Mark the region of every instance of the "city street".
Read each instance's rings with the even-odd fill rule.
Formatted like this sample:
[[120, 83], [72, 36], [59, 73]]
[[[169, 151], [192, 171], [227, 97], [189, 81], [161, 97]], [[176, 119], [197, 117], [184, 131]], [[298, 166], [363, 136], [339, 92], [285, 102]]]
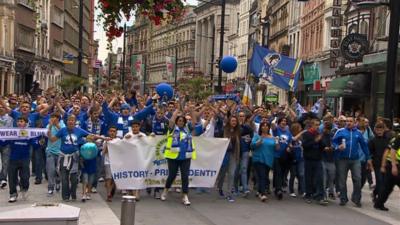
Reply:
[[[390, 200], [387, 204], [391, 211], [387, 212], [383, 212], [373, 209], [369, 196], [370, 191], [364, 187], [363, 198], [363, 206], [361, 209], [355, 208], [351, 202], [345, 207], [339, 206], [338, 202], [332, 202], [326, 207], [315, 204], [307, 204], [301, 199], [285, 196], [283, 201], [278, 201], [273, 197], [266, 203], [261, 203], [253, 194], [247, 198], [238, 197], [236, 203], [230, 203], [224, 199], [218, 198], [216, 193], [206, 194], [197, 194], [193, 189], [190, 195], [192, 204], [190, 207], [183, 206], [180, 201], [180, 194], [176, 193], [170, 193], [166, 202], [154, 199], [142, 191], [141, 200], [137, 203], [136, 212], [136, 223], [150, 225], [168, 224], [183, 225], [189, 223], [195, 225], [226, 225], [241, 224], [262, 225], [267, 224], [272, 225], [276, 224], [283, 225], [297, 225], [301, 224], [314, 225], [320, 224], [329, 225], [338, 224], [369, 225], [400, 224], [400, 193], [398, 189], [392, 195]], [[118, 194], [112, 203], [106, 203], [119, 218], [120, 216], [120, 197]], [[104, 188], [99, 188], [101, 196], [105, 198]]]

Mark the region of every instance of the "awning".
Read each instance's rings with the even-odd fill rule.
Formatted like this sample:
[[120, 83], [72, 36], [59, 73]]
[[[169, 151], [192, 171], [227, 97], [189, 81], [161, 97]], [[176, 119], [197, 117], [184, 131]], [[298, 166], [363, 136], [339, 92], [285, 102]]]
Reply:
[[370, 76], [367, 74], [355, 74], [357, 75], [352, 75], [336, 78], [330, 82], [329, 88], [326, 92], [326, 96], [329, 97], [360, 97], [369, 96], [370, 92]]

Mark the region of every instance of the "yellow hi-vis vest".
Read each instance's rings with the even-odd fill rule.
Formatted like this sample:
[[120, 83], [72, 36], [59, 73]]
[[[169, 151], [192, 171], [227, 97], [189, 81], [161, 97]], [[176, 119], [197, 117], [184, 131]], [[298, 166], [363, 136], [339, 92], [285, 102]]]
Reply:
[[182, 131], [180, 131], [178, 127], [175, 127], [174, 131], [173, 132], [169, 131], [167, 133], [167, 139], [166, 148], [164, 152], [164, 157], [168, 159], [177, 159], [181, 150], [180, 147], [180, 143], [186, 138], [188, 142], [188, 149], [185, 150], [185, 155], [186, 159], [190, 158], [195, 160], [196, 158], [195, 144], [193, 143], [191, 134], [188, 130]]

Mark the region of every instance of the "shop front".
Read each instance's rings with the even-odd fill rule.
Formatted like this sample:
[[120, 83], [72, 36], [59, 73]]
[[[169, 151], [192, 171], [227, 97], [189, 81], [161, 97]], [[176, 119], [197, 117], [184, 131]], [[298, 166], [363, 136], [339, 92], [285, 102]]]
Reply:
[[373, 108], [371, 104], [373, 102], [371, 98], [371, 74], [367, 72], [362, 73], [351, 74], [335, 78], [330, 82], [325, 94], [328, 104], [332, 110], [335, 115], [349, 115], [353, 116], [358, 115], [360, 112], [368, 117], [371, 117], [373, 113]]

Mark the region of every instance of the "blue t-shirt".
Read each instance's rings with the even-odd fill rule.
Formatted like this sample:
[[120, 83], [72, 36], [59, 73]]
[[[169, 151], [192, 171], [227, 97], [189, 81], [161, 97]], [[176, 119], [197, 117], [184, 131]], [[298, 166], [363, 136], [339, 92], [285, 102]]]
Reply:
[[[48, 141], [47, 145], [46, 152], [58, 155], [60, 153], [61, 145], [61, 141], [60, 139], [54, 142]], [[60, 130], [65, 127], [65, 125], [63, 121], [60, 121], [59, 123], [60, 129], [58, 129], [54, 126], [52, 126], [51, 132], [52, 136], [55, 136], [58, 132]], [[49, 125], [47, 125], [47, 128], [49, 128]]]
[[91, 174], [95, 174], [97, 169], [96, 164], [96, 160], [97, 160], [95, 157], [94, 159], [88, 160], [83, 160], [83, 164], [82, 173]]
[[292, 135], [287, 126], [285, 129], [278, 127], [274, 130], [273, 131], [273, 136], [278, 137], [279, 137], [279, 142], [280, 146], [279, 151], [275, 151], [275, 158], [280, 158], [284, 155], [289, 144], [292, 140]]
[[60, 129], [55, 136], [61, 139], [61, 152], [65, 154], [71, 154], [79, 150], [79, 146], [83, 144], [84, 142], [83, 136], [84, 137], [85, 137], [90, 134], [86, 131], [80, 128], [74, 127], [72, 131], [69, 131], [67, 127], [63, 127], [65, 128]]
[[49, 124], [50, 116], [49, 114], [44, 115], [46, 116], [41, 116], [40, 113], [36, 112], [30, 114], [30, 121], [31, 121], [29, 125], [33, 128], [45, 128]]
[[[256, 134], [255, 134], [252, 140], [252, 144], [253, 152], [252, 160], [253, 162], [257, 162], [268, 165], [271, 169], [273, 166], [274, 157], [275, 149], [275, 140], [273, 137], [261, 137], [260, 135]], [[261, 145], [257, 147], [256, 143], [262, 138], [263, 141]]]
[[155, 115], [152, 120], [152, 132], [156, 134], [157, 135], [164, 135], [166, 134], [168, 129], [169, 121], [166, 117], [158, 118], [157, 119]]
[[16, 140], [11, 140], [6, 142], [9, 144], [10, 150], [10, 155], [9, 159], [12, 160], [29, 160], [30, 158], [30, 147], [32, 146], [36, 146], [39, 144], [37, 138], [32, 138], [34, 139]]
[[[76, 118], [76, 127], [81, 128], [82, 126], [89, 117], [87, 113], [82, 111], [81, 111], [79, 115]], [[66, 124], [68, 117], [72, 114], [67, 114], [67, 113], [65, 114], [63, 119]]]
[[[10, 114], [10, 115], [13, 119], [13, 126], [16, 127], [17, 127], [17, 123], [18, 119], [19, 118], [23, 115], [22, 114], [21, 112], [16, 110], [12, 110]], [[27, 117], [28, 118], [28, 122], [27, 126], [30, 127], [31, 127], [30, 124], [33, 124], [33, 119], [31, 115], [33, 114], [31, 113], [29, 113]]]

